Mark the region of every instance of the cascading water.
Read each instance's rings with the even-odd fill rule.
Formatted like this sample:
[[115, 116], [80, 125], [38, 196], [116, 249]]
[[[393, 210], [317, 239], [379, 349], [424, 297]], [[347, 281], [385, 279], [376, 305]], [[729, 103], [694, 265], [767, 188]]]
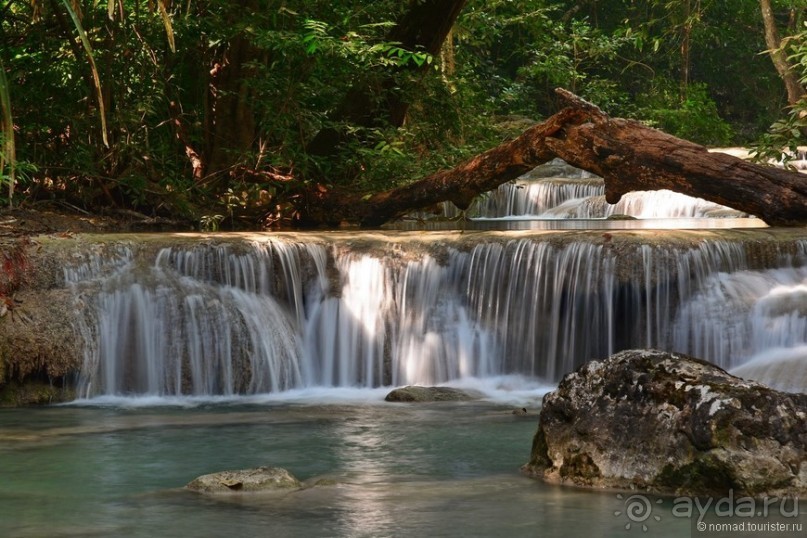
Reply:
[[86, 397], [103, 394], [209, 395], [272, 392], [311, 386], [366, 387], [411, 384], [434, 384], [462, 378], [516, 374], [553, 381], [583, 362], [631, 347], [659, 347], [693, 354], [730, 368], [739, 365], [774, 347], [791, 353], [807, 345], [807, 314], [804, 307], [807, 282], [807, 242], [798, 243], [797, 248], [767, 253], [771, 269], [759, 269], [754, 242], [706, 240], [673, 244], [622, 240], [609, 234], [540, 235], [509, 240], [482, 235], [475, 244], [423, 237], [402, 243], [390, 238], [334, 237], [326, 244], [319, 235], [306, 242], [272, 240], [177, 245], [154, 252], [123, 250], [89, 256], [64, 272], [87, 314], [76, 323], [86, 347], [79, 392]]
[[732, 273], [718, 273], [705, 278], [702, 285], [679, 309], [673, 324], [673, 346], [688, 348], [693, 355], [707, 357], [738, 375], [758, 380], [785, 390], [807, 391], [807, 265], [807, 242], [802, 242], [793, 257], [795, 262], [786, 267], [764, 271], [739, 271]]
[[[605, 189], [603, 179], [556, 160], [548, 166], [539, 167], [515, 181], [506, 183], [478, 198], [465, 213], [467, 217], [481, 219], [494, 219], [526, 217], [545, 219], [602, 219], [617, 215], [625, 215], [637, 218], [735, 218], [748, 216], [743, 213], [715, 203], [666, 190], [654, 191], [640, 191], [628, 193], [616, 204], [608, 204], [605, 200]], [[458, 218], [462, 213], [452, 204], [447, 202], [440, 207], [439, 216], [445, 218]], [[428, 218], [435, 215], [417, 214], [418, 218]]]
[[600, 183], [600, 192], [595, 195], [568, 200], [552, 207], [539, 215], [543, 218], [556, 218], [595, 219], [606, 218], [616, 215], [625, 215], [637, 218], [735, 218], [748, 216], [743, 213], [721, 205], [667, 190], [651, 191], [638, 191], [627, 193], [615, 204], [607, 204], [604, 194], [604, 186]]
[[476, 204], [471, 213], [480, 218], [495, 218], [545, 215], [554, 208], [568, 203], [602, 195], [604, 191], [604, 186], [602, 180], [583, 178], [579, 179], [563, 178], [549, 178], [536, 181], [522, 181], [504, 184], [495, 190], [483, 196]]
[[[299, 385], [302, 379], [299, 348], [294, 312], [287, 309], [270, 293], [271, 283], [267, 279], [275, 276], [270, 257], [252, 254], [242, 255], [221, 247], [209, 249], [198, 247], [185, 251], [161, 250], [152, 267], [143, 268], [134, 264], [92, 264], [96, 266], [111, 265], [117, 268], [111, 276], [100, 274], [71, 283], [91, 305], [79, 325], [85, 344], [84, 374], [80, 388], [80, 394], [227, 394], [284, 390]], [[297, 274], [284, 282], [284, 289], [293, 295], [300, 280]], [[85, 268], [71, 273], [87, 276], [93, 272]]]

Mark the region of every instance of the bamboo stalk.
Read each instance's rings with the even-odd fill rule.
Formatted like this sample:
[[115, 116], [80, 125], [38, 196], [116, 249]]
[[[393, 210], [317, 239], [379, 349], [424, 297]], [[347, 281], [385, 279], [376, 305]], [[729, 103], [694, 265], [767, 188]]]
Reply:
[[9, 170], [8, 179], [8, 187], [9, 207], [13, 206], [13, 197], [16, 179], [15, 177], [16, 167], [16, 153], [10, 95], [10, 86], [1, 60], [0, 63], [0, 111], [2, 115], [3, 150], [0, 154], [0, 174], [5, 167], [7, 161]]
[[104, 101], [99, 73], [95, 61], [91, 45], [77, 14], [71, 6], [69, 0], [62, 0], [76, 28], [85, 50], [92, 72], [97, 98], [101, 123], [103, 144], [107, 147], [109, 147], [107, 132], [107, 125]]
[[158, 0], [158, 8], [165, 28], [170, 50], [171, 50], [172, 54], [176, 52], [174, 32], [170, 17], [166, 9], [165, 0]]

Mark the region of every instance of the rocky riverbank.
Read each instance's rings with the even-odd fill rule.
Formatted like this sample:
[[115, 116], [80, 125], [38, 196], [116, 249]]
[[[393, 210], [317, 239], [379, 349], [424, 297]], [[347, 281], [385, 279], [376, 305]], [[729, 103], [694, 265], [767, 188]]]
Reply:
[[133, 229], [135, 219], [105, 217], [74, 211], [56, 211], [21, 209], [0, 209], [0, 407], [13, 407], [47, 404], [71, 400], [76, 396], [69, 383], [80, 367], [81, 351], [78, 347], [71, 321], [75, 315], [72, 309], [73, 302], [60, 273], [65, 260], [54, 256], [49, 249], [43, 249], [43, 242], [69, 242], [76, 233], [109, 233]]

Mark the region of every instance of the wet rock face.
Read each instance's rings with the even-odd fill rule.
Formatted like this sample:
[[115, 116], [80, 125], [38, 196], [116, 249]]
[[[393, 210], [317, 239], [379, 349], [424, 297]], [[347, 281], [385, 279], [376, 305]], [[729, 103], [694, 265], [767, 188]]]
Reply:
[[807, 496], [807, 395], [782, 393], [757, 383], [744, 381], [709, 363], [687, 356], [656, 351], [635, 350], [620, 352], [603, 361], [592, 361], [565, 377], [557, 389], [544, 398], [539, 427], [534, 439], [531, 460], [522, 470], [550, 482], [592, 487], [637, 489], [682, 495], [734, 494]]
[[408, 386], [391, 391], [384, 399], [389, 402], [424, 402], [447, 401], [468, 401], [480, 399], [481, 395], [473, 392], [447, 387], [436, 387]]
[[297, 489], [301, 488], [301, 483], [285, 469], [272, 467], [260, 467], [252, 469], [229, 471], [224, 471], [201, 476], [188, 483], [185, 488], [198, 492], [212, 494], [253, 493], [269, 492], [279, 490]]

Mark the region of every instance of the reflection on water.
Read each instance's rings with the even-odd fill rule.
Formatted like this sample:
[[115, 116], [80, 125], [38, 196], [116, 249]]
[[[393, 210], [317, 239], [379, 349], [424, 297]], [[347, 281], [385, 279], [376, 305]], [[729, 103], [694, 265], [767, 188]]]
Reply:
[[[622, 536], [625, 523], [613, 515], [622, 505], [612, 494], [551, 487], [520, 475], [518, 469], [527, 460], [538, 414], [534, 406], [526, 417], [512, 415], [510, 406], [492, 403], [388, 404], [376, 401], [372, 404], [307, 405], [283, 403], [246, 404], [236, 401], [187, 407], [120, 408], [67, 406], [55, 408], [0, 411], [0, 535], [13, 537], [70, 536], [271, 536], [294, 537], [331, 536], [583, 536], [598, 528], [598, 535]], [[334, 482], [290, 493], [214, 498], [183, 491], [180, 487], [202, 473], [274, 464], [288, 469], [309, 485], [324, 476]], [[656, 536], [680, 536], [688, 525], [682, 520], [657, 529]]]

